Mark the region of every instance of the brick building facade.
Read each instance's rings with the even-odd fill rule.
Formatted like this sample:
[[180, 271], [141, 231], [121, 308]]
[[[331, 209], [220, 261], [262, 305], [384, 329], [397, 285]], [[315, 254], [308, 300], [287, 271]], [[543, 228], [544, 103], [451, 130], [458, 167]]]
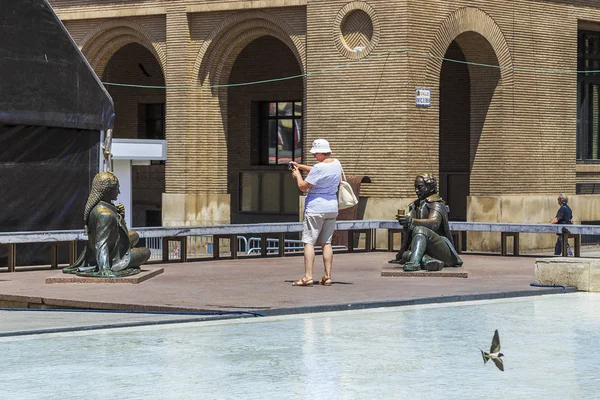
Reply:
[[[557, 211], [556, 193], [568, 193], [577, 222], [600, 221], [600, 207], [595, 207], [594, 182], [600, 183], [598, 147], [598, 83], [594, 74], [575, 73], [583, 69], [599, 69], [594, 60], [600, 41], [600, 7], [594, 0], [484, 1], [454, 0], [345, 1], [332, 0], [266, 0], [262, 1], [152, 0], [109, 2], [94, 0], [50, 0], [51, 4], [103, 82], [141, 85], [146, 87], [108, 86], [116, 108], [115, 137], [150, 137], [160, 130], [160, 107], [163, 103], [168, 154], [166, 165], [147, 166], [147, 174], [164, 177], [139, 199], [147, 202], [146, 209], [162, 209], [162, 223], [168, 225], [298, 220], [298, 193], [284, 165], [292, 158], [312, 162], [308, 149], [314, 138], [327, 138], [348, 174], [368, 175], [372, 181], [361, 188], [364, 219], [390, 219], [413, 198], [412, 182], [416, 173], [432, 171], [438, 178], [442, 195], [448, 200], [454, 220], [547, 223]], [[498, 239], [491, 235], [469, 235], [471, 247], [485, 250], [499, 247]], [[522, 237], [523, 247], [551, 247], [554, 238]], [[415, 106], [415, 88], [430, 89], [431, 106]], [[257, 80], [269, 83], [243, 85]]]

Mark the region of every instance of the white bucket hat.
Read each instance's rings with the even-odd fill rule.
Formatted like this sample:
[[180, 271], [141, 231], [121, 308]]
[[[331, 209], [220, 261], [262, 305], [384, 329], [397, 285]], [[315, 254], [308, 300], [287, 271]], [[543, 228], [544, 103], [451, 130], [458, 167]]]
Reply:
[[312, 144], [312, 149], [311, 147], [310, 153], [314, 154], [319, 153], [331, 153], [332, 151], [331, 149], [328, 141], [324, 139], [316, 139]]

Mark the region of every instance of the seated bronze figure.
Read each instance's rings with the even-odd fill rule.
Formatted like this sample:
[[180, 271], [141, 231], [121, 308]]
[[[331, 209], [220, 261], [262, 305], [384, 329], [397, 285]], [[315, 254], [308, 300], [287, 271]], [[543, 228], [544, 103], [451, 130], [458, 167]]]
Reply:
[[86, 203], [84, 215], [85, 229], [88, 235], [86, 246], [75, 263], [63, 269], [63, 273], [71, 273], [80, 276], [107, 277], [118, 277], [134, 275], [140, 272], [140, 266], [150, 258], [150, 251], [146, 248], [134, 248], [139, 239], [139, 235], [133, 231], [128, 231], [124, 218], [124, 206], [120, 203], [116, 205], [112, 203], [117, 197], [120, 192], [118, 178], [111, 172], [101, 172], [94, 177], [90, 194]]
[[455, 249], [451, 232], [449, 228], [448, 215], [446, 204], [437, 192], [437, 182], [431, 174], [420, 174], [415, 179], [414, 186], [418, 199], [410, 204], [408, 215], [397, 215], [396, 218], [406, 231], [401, 249], [396, 259], [389, 262], [403, 264], [404, 271], [418, 271], [422, 268], [429, 271], [438, 271], [445, 267], [460, 267], [463, 263]]

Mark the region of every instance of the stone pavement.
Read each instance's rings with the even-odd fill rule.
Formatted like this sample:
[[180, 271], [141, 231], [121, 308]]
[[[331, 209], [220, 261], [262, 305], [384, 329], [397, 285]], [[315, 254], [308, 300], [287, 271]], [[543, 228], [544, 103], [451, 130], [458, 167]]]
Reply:
[[[261, 310], [271, 314], [288, 309], [306, 309], [313, 312], [324, 307], [351, 308], [353, 304], [394, 303], [405, 304], [434, 298], [438, 300], [501, 296], [508, 292], [532, 291], [537, 292], [543, 289], [529, 287], [534, 278], [535, 257], [507, 257], [464, 254], [464, 267], [445, 271], [468, 272], [468, 278], [382, 277], [380, 273], [394, 254], [384, 252], [335, 254], [332, 287], [292, 287], [290, 283], [303, 275], [303, 260], [301, 256], [281, 258], [276, 257], [160, 264], [150, 265], [164, 267], [164, 273], [139, 284], [106, 284], [44, 283], [47, 277], [63, 276], [60, 270], [21, 271], [0, 274], [0, 307], [55, 307], [121, 310], [189, 310], [193, 311], [240, 310]], [[314, 277], [317, 281], [322, 275], [322, 264], [318, 255]]]

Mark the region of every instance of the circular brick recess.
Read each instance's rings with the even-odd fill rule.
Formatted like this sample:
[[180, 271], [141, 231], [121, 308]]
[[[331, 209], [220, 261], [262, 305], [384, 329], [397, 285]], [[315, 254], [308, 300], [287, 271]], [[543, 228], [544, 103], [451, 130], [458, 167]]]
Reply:
[[342, 55], [351, 59], [360, 59], [366, 57], [376, 47], [379, 37], [379, 23], [375, 13], [372, 7], [366, 3], [359, 1], [355, 1], [347, 4], [339, 11], [334, 24], [334, 39], [336, 46]]

